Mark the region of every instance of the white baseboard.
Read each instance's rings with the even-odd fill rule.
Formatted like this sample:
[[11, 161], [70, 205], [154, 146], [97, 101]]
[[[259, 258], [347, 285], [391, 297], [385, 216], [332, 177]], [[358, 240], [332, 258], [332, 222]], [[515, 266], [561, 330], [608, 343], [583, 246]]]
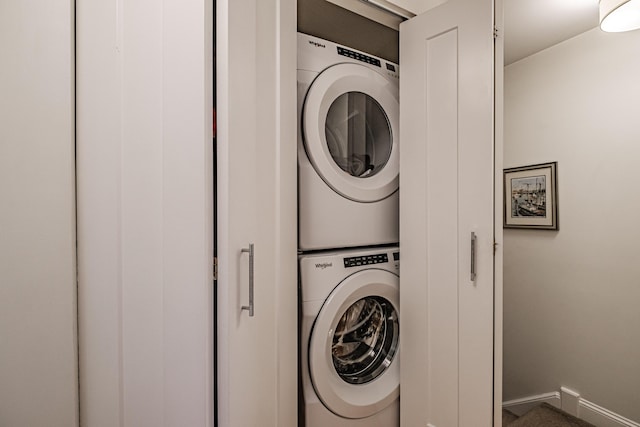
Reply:
[[561, 408], [561, 403], [560, 392], [551, 392], [538, 395], [530, 396], [523, 398], [503, 402], [503, 408], [508, 410], [516, 415], [521, 416], [535, 407], [543, 403], [547, 403], [557, 408]]
[[580, 398], [578, 413], [580, 418], [598, 427], [640, 427], [640, 424], [619, 415], [607, 409], [597, 405], [584, 399]]
[[[574, 407], [577, 400], [577, 417], [582, 419], [598, 427], [640, 427], [640, 423], [630, 420], [615, 413], [607, 409], [581, 398], [579, 394], [563, 387], [561, 392], [551, 392], [503, 402], [503, 408], [508, 410], [517, 415], [521, 416], [533, 408], [543, 403], [547, 403], [560, 409], [564, 407], [570, 408]], [[561, 396], [565, 396], [566, 401], [569, 397], [571, 402], [563, 402]]]

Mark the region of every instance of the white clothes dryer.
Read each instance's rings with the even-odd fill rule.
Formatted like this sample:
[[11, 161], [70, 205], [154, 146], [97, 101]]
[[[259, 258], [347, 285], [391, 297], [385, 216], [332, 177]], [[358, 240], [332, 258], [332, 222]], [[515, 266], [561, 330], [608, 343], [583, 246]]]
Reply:
[[398, 176], [399, 94], [398, 66], [388, 61], [324, 40], [298, 33], [298, 97], [299, 247], [301, 251], [398, 243], [399, 238], [398, 225]]
[[302, 398], [305, 427], [390, 427], [399, 426], [399, 258], [398, 247], [316, 253], [300, 256], [301, 339], [300, 343]]

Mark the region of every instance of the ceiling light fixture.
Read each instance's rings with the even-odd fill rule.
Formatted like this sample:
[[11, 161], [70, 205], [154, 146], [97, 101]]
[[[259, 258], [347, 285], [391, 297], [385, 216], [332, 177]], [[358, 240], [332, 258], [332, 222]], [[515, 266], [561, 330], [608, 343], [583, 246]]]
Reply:
[[606, 32], [620, 32], [634, 30], [640, 28], [640, 0], [599, 0], [600, 24], [600, 28]]

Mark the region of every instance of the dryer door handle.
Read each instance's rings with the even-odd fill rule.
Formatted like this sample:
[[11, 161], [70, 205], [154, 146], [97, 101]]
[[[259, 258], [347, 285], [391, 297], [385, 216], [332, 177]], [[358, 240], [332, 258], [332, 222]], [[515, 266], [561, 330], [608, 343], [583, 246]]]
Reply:
[[249, 248], [245, 248], [241, 249], [241, 253], [249, 253], [249, 305], [241, 307], [242, 310], [249, 310], [249, 317], [254, 317], [254, 244], [250, 242]]

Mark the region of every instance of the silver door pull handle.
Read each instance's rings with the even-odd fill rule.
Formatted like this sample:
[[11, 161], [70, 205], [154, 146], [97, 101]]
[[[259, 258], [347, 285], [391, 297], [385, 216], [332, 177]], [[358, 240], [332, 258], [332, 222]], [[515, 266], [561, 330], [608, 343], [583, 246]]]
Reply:
[[471, 240], [470, 245], [471, 249], [470, 268], [470, 279], [473, 283], [476, 279], [476, 249], [477, 237], [475, 233], [476, 232], [471, 232]]
[[250, 243], [248, 248], [243, 248], [240, 252], [249, 254], [249, 306], [241, 306], [242, 310], [249, 310], [249, 317], [254, 317], [254, 243]]

